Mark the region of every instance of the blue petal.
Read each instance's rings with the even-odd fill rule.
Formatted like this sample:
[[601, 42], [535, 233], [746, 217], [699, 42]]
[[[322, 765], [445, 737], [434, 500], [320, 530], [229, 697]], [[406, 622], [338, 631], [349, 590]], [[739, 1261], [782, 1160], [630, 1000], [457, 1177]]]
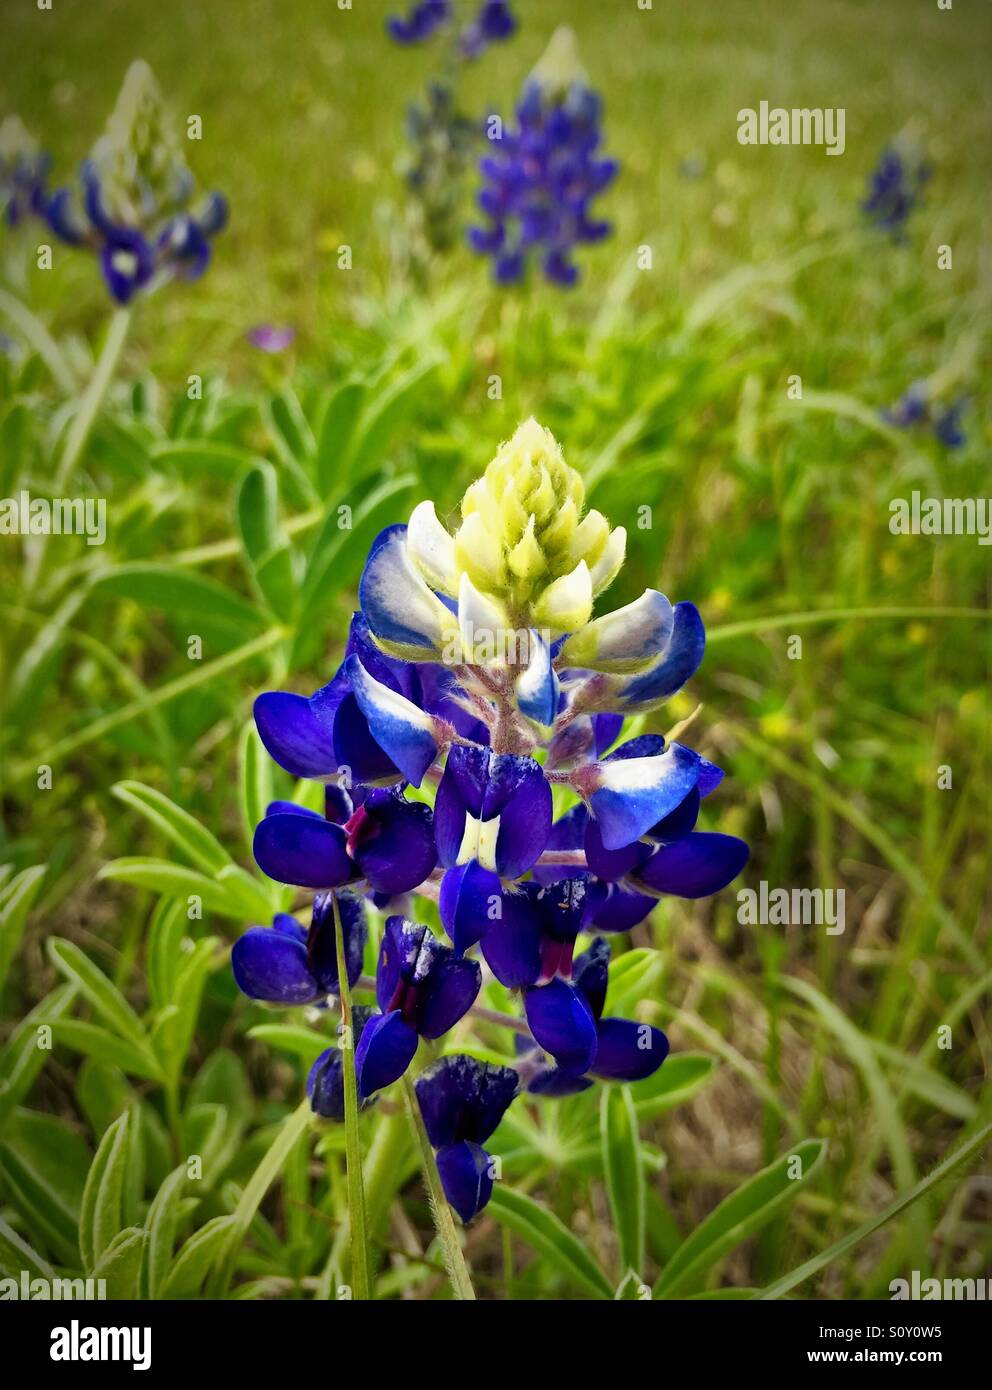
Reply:
[[309, 700], [302, 696], [286, 692], [267, 692], [256, 698], [254, 705], [254, 717], [260, 739], [272, 758], [294, 777], [319, 779], [333, 774], [337, 766], [330, 731], [314, 713]]
[[375, 637], [404, 650], [395, 653], [411, 660], [436, 660], [451, 626], [449, 612], [416, 571], [407, 554], [405, 525], [394, 525], [381, 532], [372, 544], [359, 585], [359, 599], [363, 615]]
[[694, 832], [686, 838], [660, 848], [632, 877], [632, 882], [655, 892], [691, 899], [703, 898], [719, 891], [740, 874], [749, 857], [749, 848], [744, 841], [727, 835], [709, 832]]
[[596, 937], [588, 949], [575, 959], [573, 969], [573, 985], [585, 996], [595, 1018], [600, 1018], [604, 1007], [608, 984], [608, 972], [611, 952], [609, 944], [604, 937]]
[[418, 1044], [418, 1035], [403, 1019], [398, 1010], [376, 1016], [366, 1024], [355, 1052], [355, 1066], [359, 1094], [366, 1099], [403, 1075], [415, 1055]]
[[661, 701], [676, 693], [691, 677], [699, 667], [705, 651], [705, 631], [699, 611], [691, 602], [681, 602], [675, 605], [673, 630], [668, 646], [658, 662], [646, 671], [624, 682], [618, 689], [622, 706], [626, 709]]
[[420, 710], [404, 697], [367, 674], [356, 655], [352, 654], [345, 663], [345, 668], [359, 706], [367, 721], [373, 737], [413, 786], [419, 787], [424, 775], [435, 759], [438, 749], [434, 734], [435, 722], [432, 716]]
[[642, 836], [657, 822], [675, 810], [694, 787], [698, 776], [699, 755], [674, 742], [663, 755], [642, 758], [610, 760], [596, 765], [590, 785], [596, 788], [589, 798], [590, 808], [599, 823], [603, 845], [608, 851], [623, 848]]
[[442, 880], [439, 898], [439, 910], [442, 922], [454, 946], [457, 955], [461, 955], [470, 947], [480, 941], [491, 923], [490, 912], [502, 899], [502, 888], [498, 876], [473, 860], [447, 870]]
[[234, 943], [231, 955], [234, 978], [240, 990], [253, 999], [286, 1005], [299, 1005], [314, 1002], [323, 993], [309, 968], [306, 947], [299, 939], [280, 929], [252, 927]]
[[395, 895], [409, 891], [425, 881], [437, 863], [432, 814], [426, 805], [408, 801], [400, 794], [374, 789], [347, 824], [349, 849], [364, 876], [375, 891]]
[[416, 1026], [420, 1035], [430, 1040], [441, 1037], [462, 1018], [478, 997], [482, 982], [481, 969], [477, 961], [456, 958], [449, 948], [441, 946], [443, 952], [425, 982], [417, 989], [416, 1012]]
[[556, 715], [559, 699], [559, 683], [551, 662], [550, 650], [535, 629], [529, 629], [529, 658], [527, 666], [517, 679], [514, 688], [518, 707], [525, 716], [544, 726], [551, 725]]
[[443, 1058], [423, 1072], [415, 1082], [416, 1093], [431, 1144], [436, 1150], [465, 1140], [481, 1144], [493, 1133], [518, 1090], [519, 1080], [515, 1070], [462, 1054], [453, 1054]]
[[[339, 990], [339, 983], [334, 920], [334, 893], [315, 895], [311, 926], [307, 942], [307, 950], [309, 965], [323, 992], [337, 994]], [[337, 895], [349, 985], [354, 986], [361, 974], [368, 927], [364, 902], [350, 893]]]
[[593, 906], [587, 927], [609, 932], [627, 932], [644, 920], [657, 905], [657, 898], [623, 889], [617, 884], [598, 884], [599, 892], [593, 892]]
[[603, 845], [602, 827], [597, 820], [589, 818], [585, 832], [584, 843], [587, 864], [590, 871], [605, 882], [614, 883], [636, 868], [650, 857], [653, 847], [637, 840], [617, 850], [607, 850]]
[[539, 764], [532, 758], [509, 754], [493, 754], [489, 749], [470, 745], [456, 745], [451, 748], [435, 801], [435, 831], [440, 862], [448, 868], [474, 857], [504, 878], [515, 879], [527, 872], [541, 854], [551, 830], [553, 810], [551, 788]]
[[525, 1015], [532, 1034], [541, 1047], [555, 1058], [559, 1066], [567, 1071], [579, 1074], [589, 1071], [596, 1055], [596, 1024], [590, 1007], [584, 996], [564, 981], [556, 978], [546, 985], [528, 988], [524, 996]]
[[534, 902], [537, 885], [523, 884], [515, 891], [505, 891], [501, 894], [499, 915], [490, 922], [481, 943], [482, 954], [496, 978], [507, 988], [516, 988], [534, 983], [542, 973], [541, 946], [543, 934], [541, 915]]
[[[324, 1051], [315, 1059], [308, 1076], [306, 1090], [313, 1112], [324, 1118], [340, 1121], [344, 1120], [344, 1088], [342, 1051], [338, 1046]], [[365, 1006], [355, 1006], [352, 1011], [352, 1042], [356, 1045], [360, 1042], [365, 1026], [372, 1015], [372, 1010]], [[364, 1100], [359, 1104], [364, 1109]]]
[[339, 826], [306, 815], [279, 813], [266, 817], [256, 828], [253, 844], [255, 860], [264, 873], [278, 882], [309, 888], [332, 888], [346, 883], [353, 875], [354, 867], [346, 852], [344, 832]]
[[446, 1198], [464, 1223], [468, 1224], [486, 1205], [492, 1193], [493, 1181], [491, 1174], [492, 1161], [489, 1154], [477, 1144], [470, 1141], [444, 1146], [436, 1155], [438, 1171]]
[[598, 1048], [592, 1068], [593, 1074], [603, 1079], [630, 1082], [640, 1080], [653, 1074], [661, 1065], [669, 1051], [669, 1043], [664, 1033], [654, 1027], [616, 1018], [602, 1019], [598, 1026]]
[[[586, 806], [580, 803], [567, 812], [554, 823], [545, 846], [545, 851], [576, 851], [583, 848], [589, 815]], [[585, 870], [581, 864], [575, 866], [550, 864], [546, 865], [536, 864], [533, 869], [533, 878], [543, 886], [566, 879], [584, 876]]]

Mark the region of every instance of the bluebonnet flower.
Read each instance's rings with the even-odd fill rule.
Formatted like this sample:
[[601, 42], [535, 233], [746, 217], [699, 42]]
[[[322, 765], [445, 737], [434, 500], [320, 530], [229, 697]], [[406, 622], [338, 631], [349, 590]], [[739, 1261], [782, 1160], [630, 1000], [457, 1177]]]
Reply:
[[923, 426], [930, 427], [936, 439], [947, 448], [959, 448], [966, 442], [966, 436], [961, 425], [961, 418], [968, 404], [968, 398], [963, 396], [943, 406], [933, 399], [928, 381], [924, 379], [913, 382], [893, 405], [880, 411], [882, 419], [897, 428], [906, 429]]
[[530, 1093], [548, 1096], [567, 1096], [589, 1088], [595, 1079], [632, 1082], [651, 1076], [668, 1054], [669, 1044], [665, 1034], [652, 1026], [617, 1018], [602, 1018], [607, 993], [610, 946], [605, 937], [596, 937], [585, 952], [574, 961], [573, 981], [576, 991], [585, 999], [594, 1020], [596, 1043], [591, 1073], [583, 1074], [571, 1069], [551, 1065], [537, 1042], [517, 1035], [517, 1051], [523, 1062], [520, 1068], [521, 1079]]
[[869, 176], [867, 196], [861, 204], [862, 210], [875, 228], [901, 238], [911, 214], [920, 201], [924, 187], [931, 177], [931, 169], [916, 153], [892, 145], [884, 149], [875, 168]]
[[[530, 1037], [516, 1063], [530, 1090], [559, 1095], [588, 1086], [590, 1078], [630, 1081], [648, 1075], [663, 1062], [668, 1046], [659, 1030], [602, 1016], [609, 949], [602, 937], [576, 958], [582, 934], [628, 932], [666, 895], [693, 900], [721, 890], [744, 868], [748, 847], [736, 837], [697, 828], [702, 807], [724, 775], [712, 762], [678, 741], [647, 733], [618, 743], [625, 716], [655, 710], [682, 687], [702, 661], [706, 638], [697, 608], [649, 589], [633, 602], [593, 619], [592, 608], [624, 563], [626, 533], [586, 506], [582, 482], [549, 432], [532, 420], [521, 426], [463, 497], [458, 528], [449, 532], [428, 500], [417, 505], [407, 524], [386, 527], [369, 549], [344, 660], [330, 683], [310, 697], [271, 691], [255, 701], [256, 726], [268, 751], [291, 775], [318, 779], [327, 786], [324, 816], [282, 802], [270, 807], [254, 838], [258, 865], [281, 883], [367, 896], [388, 910], [376, 978], [377, 1013], [366, 1022], [355, 1059], [364, 1098], [398, 1078], [412, 1064], [420, 1038], [439, 1039], [472, 1008], [482, 983], [477, 948], [495, 980], [519, 1000]], [[448, 1056], [418, 1087], [449, 1199], [466, 1221], [482, 1208], [492, 1188], [488, 1154], [480, 1147], [515, 1091], [517, 1072]], [[328, 988], [316, 959], [292, 959], [272, 929], [252, 929], [235, 963], [256, 998], [305, 1003]], [[435, 901], [451, 947], [410, 916], [410, 898], [419, 893]], [[499, 1113], [490, 1115], [487, 1087], [502, 1072]], [[434, 786], [433, 813], [405, 790]], [[555, 786], [574, 803], [554, 820], [552, 790]]]
[[429, 38], [452, 17], [452, 8], [450, 0], [419, 0], [412, 7], [407, 15], [390, 17], [387, 21], [387, 28], [391, 36], [398, 42], [404, 44], [413, 44], [422, 42]]
[[427, 927], [397, 915], [386, 920], [376, 975], [376, 996], [381, 1012], [370, 1021], [356, 1050], [355, 1062], [359, 1093], [366, 1098], [401, 1077], [415, 1056], [420, 1036], [430, 1040], [440, 1038], [461, 1019], [475, 1001], [481, 987], [481, 969], [477, 962], [457, 957], [454, 951], [435, 938]]
[[172, 278], [196, 279], [204, 273], [211, 256], [211, 240], [227, 223], [227, 204], [218, 192], [195, 203], [193, 179], [176, 141], [165, 126], [160, 95], [147, 63], [135, 62], [129, 70], [105, 132], [81, 167], [78, 191], [68, 187], [58, 190], [47, 203], [46, 215], [53, 230], [64, 242], [97, 251], [102, 275], [114, 300], [127, 305], [140, 291], [147, 291]]
[[538, 260], [546, 279], [563, 287], [575, 284], [580, 274], [572, 256], [580, 245], [601, 241], [612, 231], [610, 223], [593, 216], [591, 204], [617, 175], [617, 161], [600, 157], [602, 102], [570, 60], [571, 39], [559, 30], [546, 57], [528, 81], [516, 110], [517, 126], [492, 127], [490, 151], [479, 164], [485, 183], [477, 199], [488, 224], [470, 228], [469, 240], [473, 250], [493, 257], [493, 275], [498, 284], [521, 282], [532, 260]]
[[17, 226], [31, 215], [44, 216], [47, 199], [46, 181], [51, 160], [29, 133], [16, 115], [4, 119], [0, 126], [0, 216], [11, 227]]
[[[479, 57], [490, 43], [502, 41], [512, 36], [516, 28], [516, 21], [508, 0], [482, 0], [472, 20], [456, 34], [457, 50], [463, 57], [471, 59]], [[431, 39], [436, 33], [454, 23], [456, 16], [455, 9], [450, 0], [418, 0], [405, 15], [387, 18], [387, 30], [394, 40], [405, 45], [419, 44]]]
[[[340, 992], [335, 936], [332, 894], [326, 893], [315, 896], [310, 929], [306, 931], [292, 915], [281, 913], [275, 916], [271, 927], [252, 927], [239, 938], [232, 949], [232, 967], [236, 982], [243, 993], [256, 1000], [286, 1005], [316, 1004]], [[340, 895], [338, 902], [349, 985], [353, 986], [361, 975], [363, 955], [368, 931], [365, 906], [360, 899], [350, 895]]]
[[423, 1072], [414, 1085], [429, 1140], [435, 1150], [439, 1173], [446, 1197], [466, 1224], [486, 1205], [492, 1192], [493, 1176], [490, 1155], [482, 1146], [496, 1128], [517, 1093], [519, 1084], [517, 1073], [511, 1068], [481, 1061], [469, 1056], [456, 1054], [444, 1058]]
[[[308, 1075], [306, 1090], [313, 1112], [323, 1118], [343, 1122], [345, 1106], [342, 1049], [334, 1046], [321, 1052], [315, 1060]], [[351, 1043], [354, 1048], [359, 1045], [366, 1026], [373, 1014], [373, 1010], [366, 1006], [354, 1006], [352, 1010], [352, 1034]], [[368, 1102], [360, 1095], [359, 1107], [364, 1108]]]

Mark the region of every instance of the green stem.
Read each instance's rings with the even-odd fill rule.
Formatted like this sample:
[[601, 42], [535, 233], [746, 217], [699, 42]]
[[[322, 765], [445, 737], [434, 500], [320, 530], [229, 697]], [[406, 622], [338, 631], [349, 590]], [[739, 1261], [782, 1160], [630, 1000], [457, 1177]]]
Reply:
[[132, 314], [129, 308], [121, 307], [116, 310], [110, 322], [94, 373], [84, 392], [78, 409], [70, 424], [55, 480], [56, 494], [66, 485], [88, 440], [95, 421], [113, 378], [128, 332]]
[[103, 737], [112, 730], [151, 711], [276, 645], [286, 637], [286, 628], [275, 627], [260, 636], [189, 673], [162, 686], [104, 716], [52, 745], [36, 758], [23, 760], [9, 768], [9, 776], [13, 781], [33, 775], [40, 763], [51, 764], [77, 749]]
[[848, 620], [898, 619], [935, 619], [939, 618], [992, 620], [992, 611], [974, 608], [946, 606], [884, 606], [873, 608], [840, 608], [801, 611], [786, 614], [774, 615], [711, 627], [706, 634], [709, 642], [777, 629]]
[[336, 893], [332, 898], [342, 1029], [340, 1046], [344, 1084], [344, 1114], [351, 1241], [351, 1274], [354, 1298], [368, 1301], [371, 1297], [364, 1186], [358, 1130], [358, 1099], [354, 1057], [354, 1036], [351, 997], [339, 904]]
[[58, 346], [41, 320], [16, 297], [0, 288], [0, 310], [19, 331], [46, 365], [56, 383], [65, 394], [70, 396], [75, 393], [77, 383]]
[[415, 1135], [435, 1226], [445, 1266], [455, 1299], [465, 1301], [474, 1301], [476, 1296], [448, 1203], [442, 1188], [434, 1154], [426, 1131], [412, 1080], [408, 1074], [403, 1078], [410, 1122]]
[[309, 1100], [304, 1099], [292, 1113], [286, 1118], [243, 1191], [233, 1214], [234, 1222], [218, 1258], [210, 1288], [212, 1297], [221, 1298], [226, 1294], [232, 1276], [235, 1255], [238, 1247], [244, 1239], [267, 1191], [282, 1169], [300, 1136], [306, 1131], [311, 1119]]

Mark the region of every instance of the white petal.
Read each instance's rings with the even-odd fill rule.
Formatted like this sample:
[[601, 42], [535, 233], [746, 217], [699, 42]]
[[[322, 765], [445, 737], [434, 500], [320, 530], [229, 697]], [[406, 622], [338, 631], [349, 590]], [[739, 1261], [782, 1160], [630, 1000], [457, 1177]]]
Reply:
[[410, 558], [431, 587], [452, 596], [457, 593], [457, 584], [453, 538], [437, 518], [434, 503], [426, 499], [416, 506], [410, 516], [407, 531], [407, 545]]
[[667, 597], [654, 589], [647, 589], [638, 600], [597, 619], [569, 637], [562, 650], [560, 661], [562, 666], [586, 668], [614, 674], [633, 673], [647, 669], [662, 653], [671, 637], [674, 623], [674, 611]]
[[591, 572], [592, 595], [597, 596], [606, 589], [616, 576], [624, 563], [626, 543], [626, 531], [624, 527], [617, 527], [611, 533], [602, 554], [592, 567]]
[[570, 573], [554, 581], [541, 595], [534, 609], [533, 615], [536, 625], [549, 628], [554, 635], [578, 629], [588, 622], [592, 606], [592, 589], [590, 573], [585, 561], [581, 561]]

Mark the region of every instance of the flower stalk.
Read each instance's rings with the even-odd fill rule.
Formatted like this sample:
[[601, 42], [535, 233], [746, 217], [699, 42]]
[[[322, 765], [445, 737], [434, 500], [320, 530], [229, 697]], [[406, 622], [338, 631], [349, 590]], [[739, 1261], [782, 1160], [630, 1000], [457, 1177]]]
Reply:
[[367, 1301], [372, 1297], [369, 1270], [366, 1210], [361, 1154], [358, 1132], [358, 1098], [355, 1068], [353, 1015], [341, 916], [337, 894], [332, 894], [332, 901], [341, 1013], [341, 1049], [344, 1086], [344, 1116], [352, 1265], [351, 1274], [354, 1298]]
[[70, 424], [55, 480], [56, 493], [67, 484], [88, 441], [98, 415], [110, 387], [125, 344], [132, 316], [131, 308], [119, 307], [112, 315], [104, 342], [97, 361], [95, 370], [83, 394], [79, 408]]
[[424, 1123], [412, 1080], [408, 1074], [402, 1079], [411, 1126], [414, 1134], [442, 1256], [455, 1299], [461, 1301], [475, 1301], [476, 1295], [455, 1226], [450, 1207], [442, 1187], [435, 1157]]

